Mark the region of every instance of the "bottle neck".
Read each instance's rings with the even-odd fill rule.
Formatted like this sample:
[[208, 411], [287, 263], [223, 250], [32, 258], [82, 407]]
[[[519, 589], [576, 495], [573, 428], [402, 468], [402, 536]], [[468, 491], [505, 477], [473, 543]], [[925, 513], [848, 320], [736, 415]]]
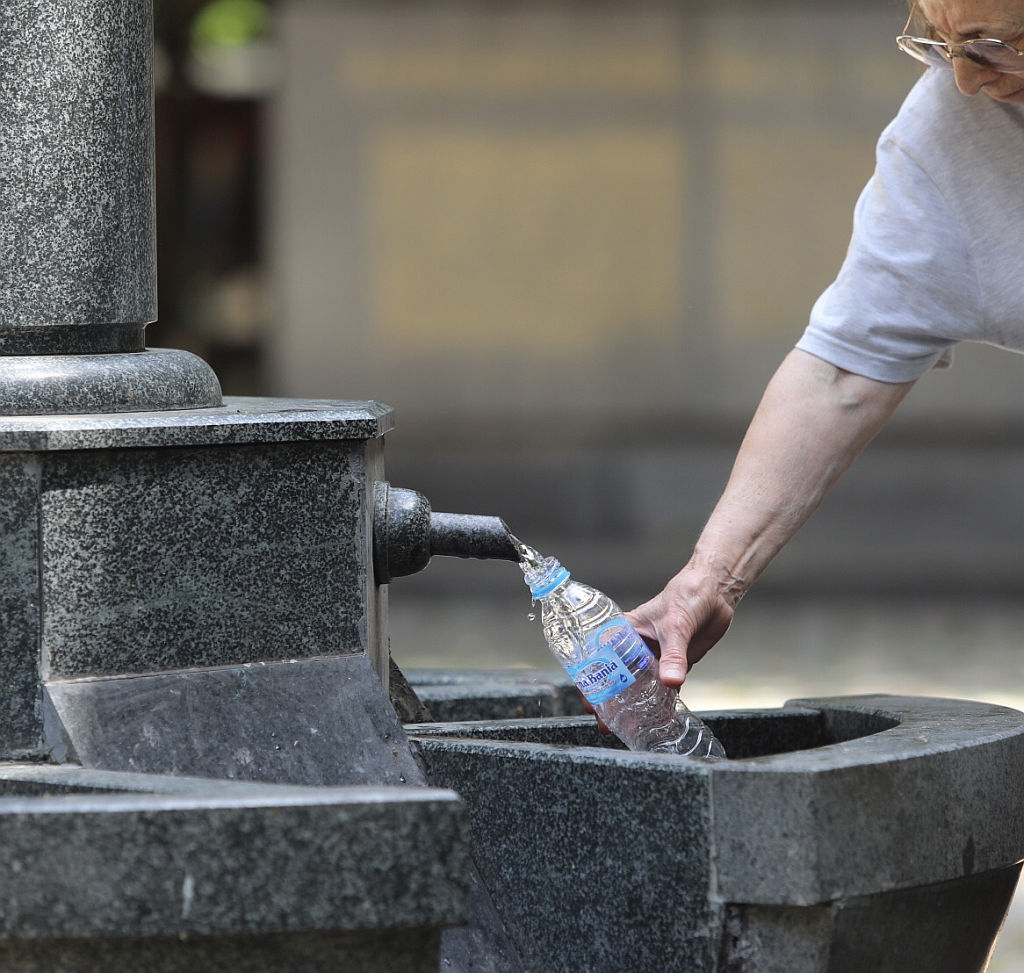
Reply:
[[559, 566], [557, 570], [536, 581], [530, 583], [530, 589], [534, 598], [544, 598], [565, 587], [571, 580], [569, 573], [564, 567]]
[[535, 564], [522, 565], [524, 572], [524, 579], [529, 587], [534, 598], [541, 599], [546, 597], [569, 582], [570, 578], [569, 572], [554, 558], [548, 557]]

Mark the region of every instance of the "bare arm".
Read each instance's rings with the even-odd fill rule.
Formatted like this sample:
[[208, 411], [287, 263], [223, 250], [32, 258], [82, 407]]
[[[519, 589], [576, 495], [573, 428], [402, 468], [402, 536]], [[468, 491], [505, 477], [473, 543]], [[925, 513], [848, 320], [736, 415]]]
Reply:
[[724, 492], [700, 536], [690, 561], [656, 597], [628, 613], [641, 635], [661, 648], [661, 679], [672, 686], [682, 684], [689, 666], [697, 661], [726, 633], [737, 603], [784, 545], [792, 538], [871, 439], [885, 424], [914, 383], [886, 384], [841, 370], [798, 349], [788, 355], [770, 382], [743, 441]]

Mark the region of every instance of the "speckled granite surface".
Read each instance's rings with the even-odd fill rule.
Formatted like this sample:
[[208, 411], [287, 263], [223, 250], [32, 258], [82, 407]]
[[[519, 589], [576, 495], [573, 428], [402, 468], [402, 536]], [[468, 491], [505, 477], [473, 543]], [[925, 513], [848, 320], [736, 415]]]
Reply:
[[376, 403], [243, 398], [217, 409], [119, 415], [5, 418], [0, 421], [0, 488], [8, 499], [1, 514], [4, 556], [0, 561], [0, 708], [0, 750], [11, 755], [38, 748], [41, 738], [38, 685], [42, 679], [148, 672], [377, 651], [381, 635], [380, 608], [371, 573], [372, 485], [381, 477], [381, 433], [391, 425], [391, 409]]
[[[19, 355], [34, 354], [47, 339], [38, 326], [64, 327], [61, 344], [68, 352], [99, 352], [125, 342], [125, 328], [103, 326], [144, 325], [156, 319], [155, 206], [153, 152], [153, 25], [151, 0], [80, 0], [57, 4], [40, 0], [21, 0], [5, 5], [0, 24], [0, 134], [0, 214], [0, 332], [4, 337], [0, 352]], [[129, 329], [137, 348], [141, 330]]]
[[157, 318], [153, 63], [153, 10], [151, 0], [74, 0], [64, 3], [21, 0], [4, 6], [0, 26], [0, 298], [0, 414], [12, 415], [176, 409], [219, 405], [222, 390], [207, 363], [184, 351], [146, 351], [145, 327]]

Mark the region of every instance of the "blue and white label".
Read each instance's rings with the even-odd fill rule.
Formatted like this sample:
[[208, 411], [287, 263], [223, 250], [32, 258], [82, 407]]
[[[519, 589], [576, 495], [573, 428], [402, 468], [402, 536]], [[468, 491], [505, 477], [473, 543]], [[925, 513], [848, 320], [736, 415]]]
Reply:
[[610, 620], [586, 637], [585, 650], [587, 657], [583, 662], [569, 668], [569, 674], [585, 697], [593, 706], [613, 698], [635, 682], [635, 674], [646, 669], [653, 659], [653, 655], [633, 627], [623, 617], [619, 616]]
[[636, 681], [627, 666], [612, 652], [612, 654], [591, 656], [583, 662], [568, 669], [569, 674], [586, 699], [593, 705], [601, 703], [613, 698]]

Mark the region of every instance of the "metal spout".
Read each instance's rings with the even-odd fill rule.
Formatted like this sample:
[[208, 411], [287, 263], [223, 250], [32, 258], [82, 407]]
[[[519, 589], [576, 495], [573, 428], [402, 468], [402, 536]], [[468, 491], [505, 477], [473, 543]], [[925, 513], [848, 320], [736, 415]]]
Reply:
[[494, 516], [434, 513], [426, 497], [416, 491], [393, 487], [384, 481], [376, 486], [374, 513], [374, 569], [377, 583], [386, 584], [396, 577], [406, 576], [423, 570], [433, 555], [518, 561], [520, 556], [517, 544], [504, 521]]

